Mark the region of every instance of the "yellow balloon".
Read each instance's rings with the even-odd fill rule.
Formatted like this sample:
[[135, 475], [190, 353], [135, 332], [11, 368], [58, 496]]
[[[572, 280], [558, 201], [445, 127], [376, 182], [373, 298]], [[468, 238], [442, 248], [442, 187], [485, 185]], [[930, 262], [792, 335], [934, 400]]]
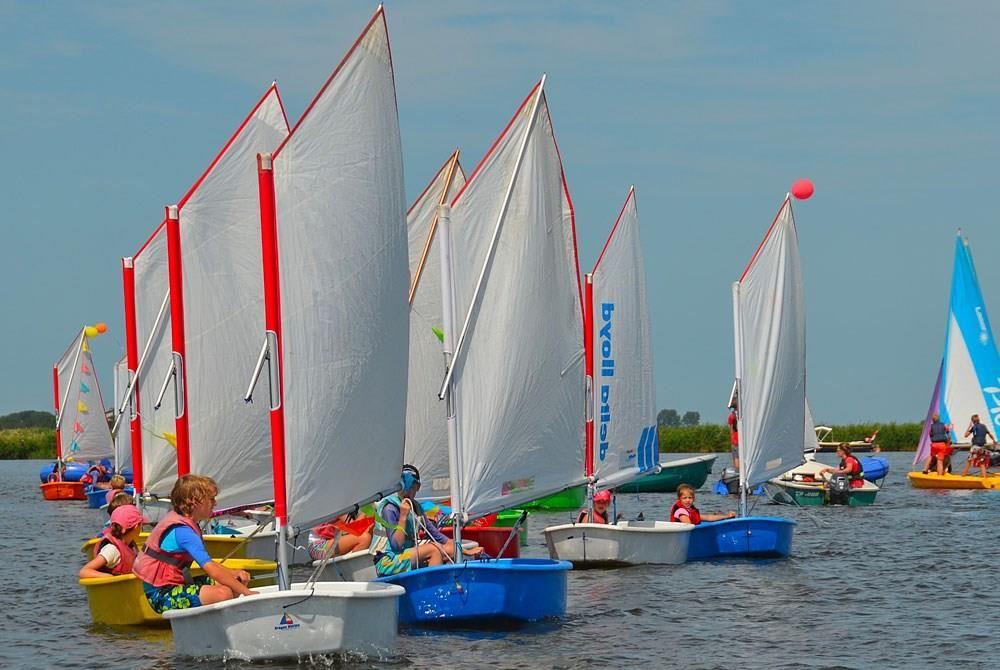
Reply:
[[87, 326], [85, 329], [85, 333], [87, 337], [92, 338], [98, 337], [99, 333], [96, 327], [92, 326]]

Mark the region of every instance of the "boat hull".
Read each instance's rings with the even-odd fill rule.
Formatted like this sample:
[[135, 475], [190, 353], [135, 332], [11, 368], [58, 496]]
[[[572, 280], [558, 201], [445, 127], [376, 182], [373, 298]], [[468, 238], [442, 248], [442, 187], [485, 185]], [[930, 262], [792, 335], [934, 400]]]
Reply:
[[526, 503], [520, 507], [529, 511], [536, 511], [540, 510], [551, 511], [562, 511], [573, 510], [581, 508], [586, 498], [586, 486], [580, 486], [564, 490], [536, 500]]
[[[267, 561], [274, 561], [276, 552], [274, 531], [259, 534], [245, 541], [241, 535], [224, 535], [204, 534], [203, 538], [207, 551], [212, 558], [253, 559]], [[309, 565], [311, 561], [306, 548], [296, 548], [292, 565]], [[81, 550], [85, 555], [89, 556], [92, 550], [92, 546], [98, 542], [100, 538], [92, 538], [82, 543]], [[136, 540], [137, 547], [142, 547], [149, 536], [149, 532], [142, 532]]]
[[617, 567], [644, 564], [683, 564], [687, 559], [692, 525], [672, 522], [653, 521], [649, 522], [620, 522], [614, 525], [585, 523], [556, 525], [543, 530], [551, 559], [570, 561], [575, 568]]
[[[79, 583], [85, 590], [93, 623], [121, 626], [167, 626], [167, 622], [151, 608], [145, 596], [141, 582], [132, 574], [116, 576], [110, 575], [104, 577], [80, 579]], [[275, 584], [277, 564], [272, 562], [251, 560], [230, 560], [225, 561], [226, 567], [245, 570], [251, 573], [250, 587], [255, 588]], [[197, 576], [205, 573], [198, 568], [192, 568], [192, 574]]]
[[394, 653], [397, 627], [396, 602], [404, 590], [391, 584], [347, 582], [316, 582], [310, 590], [304, 590], [304, 584], [293, 584], [291, 590], [281, 592], [274, 586], [262, 588], [258, 594], [196, 608], [168, 611], [162, 616], [171, 624], [176, 652], [183, 657], [250, 660], [295, 659], [306, 660], [318, 655], [350, 653], [385, 658]]
[[432, 625], [448, 627], [501, 627], [523, 624], [565, 615], [567, 592], [567, 572], [573, 567], [569, 562], [544, 559], [501, 559], [485, 561], [469, 561], [459, 565], [452, 564], [423, 568], [379, 579], [376, 581], [405, 587], [406, 593], [399, 601], [399, 621], [401, 625]]
[[87, 497], [84, 491], [84, 484], [78, 481], [74, 482], [66, 481], [54, 481], [40, 484], [40, 489], [44, 499], [48, 501], [73, 500], [86, 500]]
[[[776, 485], [791, 499], [791, 503], [800, 506], [820, 506], [830, 504], [825, 489], [821, 483], [812, 484], [786, 481], [775, 479], [770, 482]], [[853, 507], [873, 505], [880, 488], [874, 484], [866, 481], [863, 487], [852, 489], [849, 493], [847, 505]], [[775, 501], [788, 503], [775, 496]]]
[[790, 556], [796, 521], [779, 517], [743, 517], [712, 522], [704, 522], [696, 526], [690, 535], [688, 560], [702, 560], [737, 557], [762, 558], [780, 558]]
[[701, 487], [706, 481], [712, 469], [718, 454], [710, 454], [674, 461], [660, 463], [660, 472], [644, 476], [630, 483], [616, 489], [616, 493], [666, 493], [675, 492], [680, 484], [685, 483], [697, 488]]
[[926, 489], [977, 490], [989, 490], [1000, 489], [1000, 473], [990, 474], [986, 477], [969, 475], [965, 476], [949, 474], [941, 475], [934, 473], [923, 474], [919, 471], [910, 471], [907, 476], [913, 488]]
[[[89, 488], [85, 490], [85, 495], [89, 508], [98, 509], [107, 505], [107, 495], [110, 489]], [[124, 492], [131, 496], [134, 495], [134, 489], [131, 487], [125, 487]]]
[[[483, 548], [486, 555], [492, 558], [519, 559], [520, 542], [518, 537], [510, 538], [512, 528], [492, 526], [484, 527], [467, 526], [462, 529], [462, 539], [464, 544], [466, 540], [473, 541]], [[453, 527], [445, 527], [439, 530], [448, 538], [453, 538]], [[503, 548], [502, 556], [499, 554]]]

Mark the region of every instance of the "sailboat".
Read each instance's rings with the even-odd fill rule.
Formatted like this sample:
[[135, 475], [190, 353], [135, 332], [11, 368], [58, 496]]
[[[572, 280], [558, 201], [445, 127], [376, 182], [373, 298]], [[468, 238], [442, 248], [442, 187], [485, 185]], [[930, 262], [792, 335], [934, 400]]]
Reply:
[[[966, 442], [965, 429], [974, 413], [996, 434], [1000, 421], [1000, 360], [972, 256], [968, 239], [959, 230], [956, 238], [954, 266], [943, 357], [913, 464], [922, 468], [931, 451], [929, 432], [933, 414], [938, 413], [942, 422], [950, 429], [952, 445]], [[917, 488], [974, 489], [1000, 489], [1000, 474], [960, 476], [948, 473], [941, 477], [934, 472], [925, 474], [920, 469], [907, 473], [911, 484]]]
[[[457, 547], [461, 540], [461, 527], [468, 521], [583, 482], [583, 425], [580, 411], [584, 403], [582, 309], [572, 209], [544, 93], [544, 78], [535, 86], [451, 204], [439, 207], [437, 236], [440, 251], [444, 350], [448, 367], [438, 396], [446, 401], [449, 454], [449, 481]], [[466, 560], [458, 548], [452, 563], [416, 569], [377, 580], [406, 587], [399, 609], [400, 624], [487, 625], [529, 622], [565, 614], [568, 562], [543, 559]]]
[[[79, 479], [92, 466], [114, 457], [114, 446], [105, 416], [105, 408], [91, 351], [88, 330], [97, 335], [97, 329], [91, 326], [82, 327], [71, 344], [53, 367], [53, 384], [56, 419], [56, 461], [47, 475], [43, 470], [44, 480], [39, 486], [45, 500], [85, 500], [84, 483]], [[67, 476], [67, 463], [75, 464], [73, 476]]]
[[381, 6], [285, 140], [271, 153], [258, 155], [264, 305], [263, 344], [247, 397], [266, 368], [279, 574], [277, 586], [261, 588], [258, 594], [202, 607], [166, 612], [179, 655], [259, 660], [341, 652], [388, 653], [395, 646], [397, 600], [404, 590], [391, 584], [309, 581], [292, 584], [288, 545], [298, 531], [396, 491], [402, 462], [406, 396], [408, 309], [405, 296], [409, 282], [401, 147], [391, 58], [384, 12]]
[[[207, 172], [193, 185], [176, 206], [166, 208], [172, 361], [161, 389], [173, 384], [178, 477], [191, 472], [212, 477], [220, 487], [216, 511], [252, 509], [272, 502], [272, 484], [268, 410], [265, 404], [246, 404], [236, 391], [245, 381], [248, 359], [254, 359], [260, 348], [258, 334], [263, 331], [262, 265], [252, 261], [260, 247], [259, 210], [255, 200], [258, 184], [255, 155], [273, 150], [288, 136], [289, 128], [276, 84], [272, 83], [213, 161]], [[232, 545], [245, 541], [241, 556], [274, 559], [275, 531], [262, 532], [253, 521], [230, 516], [224, 525], [217, 520], [209, 530], [215, 534], [232, 535]], [[220, 537], [211, 539], [218, 546]]]
[[[113, 469], [114, 473], [122, 475], [126, 480], [127, 487], [123, 490], [130, 495], [134, 495], [134, 489], [130, 486], [132, 477], [131, 466], [131, 451], [128, 431], [116, 431], [112, 429], [111, 433], [114, 446]], [[117, 398], [128, 385], [127, 359], [123, 357], [114, 363], [113, 374], [113, 398]], [[100, 508], [108, 503], [108, 490], [89, 485], [84, 492], [90, 508]], [[111, 412], [117, 412], [117, 406]], [[115, 426], [120, 422], [116, 421]]]
[[739, 511], [738, 518], [699, 524], [691, 534], [688, 559], [701, 559], [732, 556], [786, 556], [790, 554], [795, 521], [779, 517], [749, 516], [748, 493], [771, 478], [803, 463], [804, 434], [809, 431], [806, 413], [805, 328], [805, 309], [796, 228], [789, 194], [739, 280], [732, 284], [736, 381], [734, 391], [739, 401]]
[[[634, 188], [631, 188], [593, 271], [585, 276], [585, 332], [588, 399], [585, 457], [586, 475], [591, 479], [593, 491], [613, 489], [658, 469], [658, 441], [650, 323], [646, 293], [645, 276]], [[691, 525], [667, 521], [622, 521], [608, 524], [586, 523], [561, 524], [544, 529], [550, 557], [571, 561], [576, 568], [644, 564], [678, 564], [686, 562]]]

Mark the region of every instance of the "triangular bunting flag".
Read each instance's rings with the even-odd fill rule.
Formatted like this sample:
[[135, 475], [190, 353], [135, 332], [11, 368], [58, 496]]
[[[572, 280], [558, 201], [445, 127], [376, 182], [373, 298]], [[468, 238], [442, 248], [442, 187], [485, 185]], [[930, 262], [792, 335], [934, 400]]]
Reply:
[[442, 329], [435, 327], [431, 327], [432, 331], [442, 344], [444, 343], [444, 333]]
[[73, 425], [73, 432], [76, 434], [81, 434], [85, 432], [83, 426], [77, 421], [75, 421]]
[[89, 346], [86, 340], [85, 340], [82, 346], [82, 352], [86, 353], [90, 353]]
[[86, 384], [81, 381], [80, 386], [80, 392], [85, 393], [89, 393], [90, 389], [89, 388]]
[[77, 404], [77, 410], [79, 413], [86, 414], [89, 412], [89, 408], [86, 403], [81, 400]]
[[70, 451], [73, 452], [78, 452], [80, 448], [77, 442], [75, 440], [71, 443], [70, 447]]
[[163, 432], [162, 436], [170, 445], [176, 448], [177, 446], [177, 439], [175, 433]]
[[82, 364], [81, 370], [83, 374], [88, 374], [88, 376], [91, 372], [90, 368], [89, 368], [86, 363]]

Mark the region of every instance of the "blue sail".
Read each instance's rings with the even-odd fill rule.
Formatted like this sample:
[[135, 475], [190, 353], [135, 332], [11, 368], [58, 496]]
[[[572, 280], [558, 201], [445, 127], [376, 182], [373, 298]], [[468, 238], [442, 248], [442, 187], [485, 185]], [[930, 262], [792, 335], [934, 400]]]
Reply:
[[985, 302], [979, 284], [968, 241], [959, 231], [957, 239], [944, 355], [942, 366], [939, 410], [942, 421], [949, 425], [955, 442], [966, 442], [965, 434], [973, 414], [978, 414], [982, 422], [991, 427], [995, 434], [1000, 423], [1000, 360], [987, 313]]

